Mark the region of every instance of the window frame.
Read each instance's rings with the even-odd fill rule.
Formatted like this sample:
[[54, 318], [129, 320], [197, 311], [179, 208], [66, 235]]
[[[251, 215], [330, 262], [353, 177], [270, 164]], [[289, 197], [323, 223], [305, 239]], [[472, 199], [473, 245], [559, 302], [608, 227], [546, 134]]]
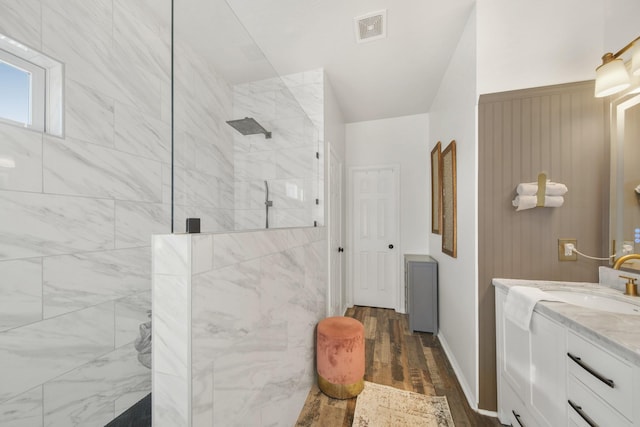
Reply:
[[32, 62], [28, 61], [0, 48], [0, 61], [5, 63], [9, 66], [17, 69], [29, 74], [30, 76], [29, 98], [28, 102], [29, 108], [29, 119], [27, 123], [12, 120], [4, 117], [0, 117], [1, 121], [10, 123], [41, 131], [45, 131], [46, 115], [46, 94], [47, 88], [46, 84], [47, 74], [46, 69]]
[[[37, 102], [38, 108], [42, 104], [43, 114], [37, 109], [35, 113], [38, 118], [42, 117], [43, 122], [40, 124], [40, 119], [36, 120], [36, 126], [26, 126], [20, 123], [0, 118], [0, 122], [5, 123], [54, 136], [64, 138], [64, 99], [65, 67], [63, 63], [48, 55], [27, 46], [22, 43], [3, 34], [0, 34], [0, 50], [24, 61], [32, 66], [39, 67], [44, 71], [44, 79], [37, 78], [36, 86], [32, 85], [33, 92], [44, 98], [44, 103]], [[40, 75], [40, 71], [35, 68], [30, 68]], [[12, 67], [16, 62], [9, 61]], [[18, 67], [23, 69], [27, 66]]]

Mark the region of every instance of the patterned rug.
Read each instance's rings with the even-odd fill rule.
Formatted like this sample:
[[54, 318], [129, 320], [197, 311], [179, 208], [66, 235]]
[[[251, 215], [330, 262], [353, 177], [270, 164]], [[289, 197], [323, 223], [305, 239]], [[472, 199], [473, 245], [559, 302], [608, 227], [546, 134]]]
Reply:
[[446, 396], [428, 396], [365, 381], [364, 389], [357, 398], [354, 420], [352, 426], [359, 427], [380, 427], [397, 426], [410, 427], [414, 426], [427, 427], [454, 427]]

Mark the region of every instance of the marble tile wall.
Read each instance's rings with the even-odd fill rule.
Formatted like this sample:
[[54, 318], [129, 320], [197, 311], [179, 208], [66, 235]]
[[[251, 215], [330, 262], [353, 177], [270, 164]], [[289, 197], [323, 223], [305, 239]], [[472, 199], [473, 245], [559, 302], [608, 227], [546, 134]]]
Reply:
[[[174, 351], [164, 351], [154, 346], [154, 426], [289, 426], [294, 424], [314, 379], [314, 330], [317, 323], [326, 313], [326, 234], [324, 228], [293, 228], [208, 235], [154, 236], [154, 339]], [[170, 291], [172, 298], [164, 298], [160, 295]]]
[[0, 123], [0, 157], [12, 159], [15, 167], [0, 167], [0, 379], [0, 425], [37, 427], [52, 426], [102, 426], [151, 391], [151, 371], [139, 363], [133, 343], [151, 307], [151, 234], [170, 232], [170, 206], [165, 196], [166, 171], [170, 169], [170, 0], [7, 0], [0, 2], [0, 33], [65, 63], [65, 135], [62, 139]]
[[[201, 219], [201, 231], [216, 232], [230, 231], [234, 229], [233, 219], [234, 199], [233, 129], [226, 124], [224, 120], [230, 120], [232, 116], [233, 94], [230, 86], [205, 59], [191, 48], [183, 37], [175, 37], [175, 88], [174, 187], [175, 210], [174, 215], [174, 232], [185, 232], [186, 217], [196, 217]], [[170, 171], [164, 174], [166, 191], [163, 198], [164, 202], [170, 202]]]
[[[269, 211], [269, 223], [272, 228], [313, 226], [315, 220], [321, 226], [324, 222], [324, 207], [323, 165], [324, 111], [324, 73], [321, 69], [237, 85], [233, 86], [233, 107], [234, 117], [253, 117], [268, 130], [272, 132], [272, 139], [265, 139], [264, 135], [243, 136], [234, 132], [235, 200], [235, 230], [259, 229], [265, 227], [265, 180], [268, 181], [270, 198], [274, 205]], [[320, 159], [316, 159], [316, 151], [321, 154]], [[319, 206], [314, 202], [319, 199]]]

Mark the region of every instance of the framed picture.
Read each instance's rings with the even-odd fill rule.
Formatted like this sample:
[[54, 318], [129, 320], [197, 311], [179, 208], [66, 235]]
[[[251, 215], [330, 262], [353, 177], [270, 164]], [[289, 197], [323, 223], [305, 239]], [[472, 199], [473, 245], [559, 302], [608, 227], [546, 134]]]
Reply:
[[456, 144], [454, 139], [442, 153], [442, 252], [453, 257], [457, 257], [457, 219], [456, 206], [457, 202], [456, 189]]
[[442, 174], [441, 151], [441, 143], [439, 140], [431, 153], [431, 195], [432, 217], [432, 233], [437, 234], [441, 234], [442, 230]]

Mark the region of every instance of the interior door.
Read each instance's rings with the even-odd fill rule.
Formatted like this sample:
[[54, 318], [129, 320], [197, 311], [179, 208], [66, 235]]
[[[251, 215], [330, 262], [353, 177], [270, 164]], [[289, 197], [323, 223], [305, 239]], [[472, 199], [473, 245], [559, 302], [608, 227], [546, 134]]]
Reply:
[[352, 244], [351, 259], [351, 281], [353, 288], [353, 301], [355, 305], [371, 306], [397, 309], [399, 297], [399, 277], [398, 206], [399, 168], [395, 166], [383, 166], [379, 167], [357, 168], [351, 169], [350, 182], [350, 196], [352, 207], [350, 211]]
[[344, 252], [341, 239], [342, 231], [342, 165], [339, 161], [333, 149], [330, 149], [329, 170], [329, 243], [330, 279], [329, 294], [327, 299], [329, 316], [338, 316], [344, 314], [343, 299], [343, 289], [342, 276]]

